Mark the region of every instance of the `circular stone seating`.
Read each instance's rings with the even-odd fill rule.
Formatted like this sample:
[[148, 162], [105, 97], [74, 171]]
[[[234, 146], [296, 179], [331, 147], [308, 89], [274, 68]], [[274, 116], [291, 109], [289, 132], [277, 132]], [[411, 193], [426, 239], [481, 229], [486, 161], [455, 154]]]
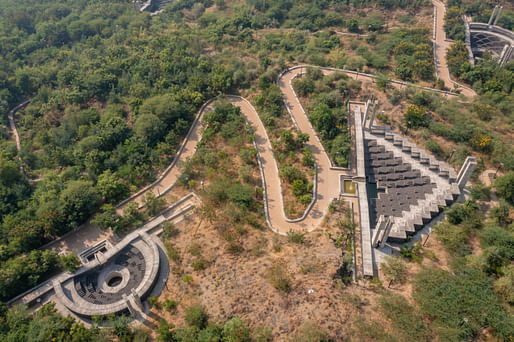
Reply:
[[[135, 246], [127, 246], [119, 252], [118, 256], [106, 263], [98, 266], [88, 271], [73, 279], [75, 284], [75, 289], [81, 289], [77, 293], [86, 301], [96, 304], [110, 304], [122, 299], [123, 294], [129, 295], [132, 288], [136, 288], [143, 278], [146, 269], [143, 255]], [[111, 287], [108, 283], [110, 275], [121, 278], [120, 283], [115, 286], [119, 289], [114, 292], [102, 290]]]
[[71, 311], [81, 316], [90, 317], [94, 315], [103, 315], [121, 312], [128, 310], [132, 312], [138, 307], [142, 309], [141, 300], [147, 297], [157, 281], [160, 265], [160, 257], [159, 250], [155, 242], [148, 234], [141, 232], [135, 232], [124, 239], [117, 245], [110, 249], [100, 258], [89, 263], [73, 276], [62, 281], [57, 280], [52, 283], [58, 300]]

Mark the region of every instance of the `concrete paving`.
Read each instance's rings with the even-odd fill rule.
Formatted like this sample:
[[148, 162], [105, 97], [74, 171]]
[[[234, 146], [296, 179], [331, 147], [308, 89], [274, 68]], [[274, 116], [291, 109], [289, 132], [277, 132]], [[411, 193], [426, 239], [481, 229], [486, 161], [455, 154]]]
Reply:
[[444, 19], [446, 11], [446, 8], [443, 2], [439, 0], [431, 0], [435, 8], [435, 27], [434, 25], [435, 33], [435, 40], [434, 44], [435, 52], [434, 54], [438, 77], [445, 82], [445, 86], [452, 91], [455, 87], [464, 95], [470, 97], [476, 96], [476, 92], [471, 89], [456, 82], [451, 78], [448, 67], [446, 58], [446, 54], [453, 42], [446, 39], [446, 34], [444, 30]]

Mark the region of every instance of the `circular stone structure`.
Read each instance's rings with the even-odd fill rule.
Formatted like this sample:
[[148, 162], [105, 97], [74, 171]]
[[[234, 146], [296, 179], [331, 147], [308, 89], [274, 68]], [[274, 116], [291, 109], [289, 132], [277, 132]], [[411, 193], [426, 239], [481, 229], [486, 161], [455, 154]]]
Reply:
[[99, 259], [95, 260], [80, 270], [72, 277], [62, 282], [54, 282], [54, 289], [58, 299], [63, 304], [71, 311], [79, 316], [90, 317], [94, 315], [103, 315], [128, 311], [133, 314], [143, 309], [141, 300], [146, 298], [153, 288], [159, 275], [160, 257], [158, 246], [148, 234], [143, 232], [139, 232], [128, 236], [117, 245], [108, 251]]
[[514, 53], [512, 53], [512, 49], [514, 46], [514, 33], [510, 31], [494, 25], [489, 25], [482, 23], [477, 23], [473, 22], [469, 23], [470, 37], [470, 44], [474, 56], [479, 57], [486, 51], [491, 53], [495, 57], [499, 58], [503, 57], [506, 63], [507, 62], [514, 60]]

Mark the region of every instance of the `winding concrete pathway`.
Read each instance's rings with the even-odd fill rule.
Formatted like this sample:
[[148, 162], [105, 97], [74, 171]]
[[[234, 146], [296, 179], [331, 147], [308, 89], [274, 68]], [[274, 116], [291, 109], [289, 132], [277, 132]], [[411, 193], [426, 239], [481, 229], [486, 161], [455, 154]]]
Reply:
[[[341, 175], [356, 176], [355, 165], [353, 170], [344, 169], [332, 166], [331, 162], [296, 95], [292, 86], [292, 80], [303, 73], [307, 67], [318, 67], [305, 65], [294, 67], [281, 74], [277, 82], [283, 95], [285, 104], [293, 121], [299, 130], [309, 135], [307, 146], [311, 149], [317, 168], [316, 190], [314, 200], [300, 219], [291, 220], [286, 217], [284, 210], [280, 178], [277, 164], [274, 158], [271, 145], [265, 129], [254, 107], [244, 98], [237, 96], [227, 96], [228, 100], [234, 105], [239, 107], [250, 124], [256, 129], [255, 138], [256, 147], [259, 153], [264, 190], [268, 226], [274, 231], [283, 235], [292, 230], [297, 231], [312, 231], [320, 225], [332, 200], [340, 196], [340, 181]], [[201, 139], [204, 126], [203, 117], [205, 113], [214, 110], [213, 99], [203, 105], [191, 127], [189, 132], [171, 164], [154, 183], [150, 184], [117, 205], [117, 211], [120, 215], [127, 203], [134, 202], [142, 207], [144, 197], [150, 190], [155, 196], [159, 197], [171, 190], [182, 173], [181, 165], [196, 152], [196, 148]], [[338, 71], [345, 73], [349, 76], [356, 79], [373, 81], [377, 76], [359, 72], [325, 67], [319, 67], [325, 75]], [[9, 113], [10, 125], [15, 137], [18, 150], [20, 149], [20, 144], [14, 121], [15, 112], [30, 102], [26, 101], [13, 108]], [[402, 81], [390, 80], [391, 84], [396, 87], [400, 87], [408, 85], [453, 96], [458, 94], [410, 84]], [[433, 0], [435, 5], [439, 0]]]
[[[296, 95], [292, 86], [292, 80], [306, 71], [306, 66], [297, 66], [288, 70], [279, 76], [277, 83], [283, 95], [285, 104], [293, 121], [299, 130], [309, 135], [307, 146], [311, 149], [317, 168], [316, 195], [312, 204], [300, 219], [291, 220], [286, 217], [284, 210], [281, 183], [277, 163], [273, 155], [271, 144], [263, 124], [255, 108], [244, 98], [237, 96], [226, 96], [227, 100], [239, 107], [250, 124], [256, 129], [255, 136], [255, 142], [261, 162], [268, 225], [274, 231], [283, 235], [290, 231], [312, 231], [320, 225], [332, 200], [340, 196], [340, 182], [341, 174], [349, 177], [356, 175], [355, 167], [351, 170], [331, 166], [331, 162]], [[197, 145], [202, 137], [203, 125], [203, 116], [208, 112], [214, 110], [213, 100], [209, 100], [200, 110], [183, 144], [172, 163], [155, 182], [142, 189], [118, 205], [117, 210], [120, 215], [127, 203], [134, 202], [142, 207], [144, 196], [151, 190], [155, 196], [160, 196], [171, 190], [181, 174], [181, 164], [195, 153]], [[347, 70], [319, 67], [325, 75], [335, 72], [342, 72], [353, 78], [364, 80], [373, 80], [376, 76]], [[391, 84], [397, 88], [409, 84], [401, 81], [391, 80]], [[412, 85], [427, 90], [443, 93], [452, 96], [458, 94]]]
[[448, 68], [446, 56], [447, 52], [453, 43], [446, 39], [446, 34], [444, 28], [444, 24], [446, 8], [443, 2], [439, 0], [432, 0], [435, 9], [434, 13], [435, 17], [434, 34], [434, 50], [435, 65], [437, 70], [438, 78], [444, 81], [446, 87], [451, 90], [456, 89], [460, 91], [464, 95], [470, 97], [476, 96], [476, 92], [471, 89], [456, 82], [451, 79], [450, 73]]
[[[310, 138], [307, 146], [312, 150], [318, 170], [316, 199], [302, 220], [290, 220], [285, 217], [282, 195], [280, 178], [277, 164], [273, 154], [271, 143], [264, 126], [256, 110], [250, 102], [240, 96], [226, 96], [227, 100], [234, 105], [239, 107], [249, 123], [255, 128], [255, 142], [258, 152], [263, 175], [269, 225], [272, 230], [280, 234], [284, 235], [291, 230], [298, 231], [313, 231], [322, 221], [332, 200], [339, 196], [339, 175], [343, 172], [330, 170], [330, 162], [324, 151], [323, 147], [317, 138], [293, 90], [289, 85], [289, 81], [301, 71], [297, 70], [286, 74], [279, 82], [285, 98], [297, 123], [302, 131], [308, 133]], [[172, 166], [163, 177], [151, 186], [144, 189], [122, 203], [118, 208], [120, 213], [126, 203], [134, 201], [140, 205], [147, 192], [151, 191], [158, 196], [169, 190], [176, 182], [181, 173], [180, 165], [194, 154], [196, 146], [201, 139], [201, 135], [203, 124], [203, 116], [214, 109], [213, 102], [210, 102], [200, 111], [184, 144]]]
[[14, 116], [17, 111], [25, 107], [30, 101], [31, 100], [26, 100], [15, 107], [9, 111], [8, 116], [9, 123], [11, 132], [13, 133], [15, 139], [16, 145], [18, 152], [22, 151], [21, 150], [21, 147], [19, 135], [15, 125]]

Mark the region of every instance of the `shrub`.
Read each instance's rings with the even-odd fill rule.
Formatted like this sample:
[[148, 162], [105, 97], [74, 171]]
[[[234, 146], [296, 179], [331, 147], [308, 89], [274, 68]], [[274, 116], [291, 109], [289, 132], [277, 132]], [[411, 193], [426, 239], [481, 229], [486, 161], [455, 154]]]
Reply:
[[301, 326], [298, 332], [292, 341], [299, 342], [327, 342], [332, 341], [327, 331], [321, 327], [316, 323], [312, 321], [308, 321]]
[[256, 160], [257, 150], [254, 148], [242, 148], [240, 152], [239, 151], [239, 156], [244, 163], [250, 165], [254, 165], [256, 164]]
[[290, 230], [287, 234], [288, 238], [290, 242], [297, 243], [299, 244], [304, 242], [305, 237], [306, 233], [304, 232], [299, 232], [292, 230]]
[[470, 143], [473, 148], [478, 151], [486, 152], [490, 152], [491, 151], [493, 146], [492, 143], [492, 138], [487, 134], [476, 132], [472, 137], [470, 141]]
[[441, 156], [443, 151], [442, 150], [439, 144], [434, 140], [430, 139], [426, 141], [425, 146], [429, 151], [439, 156]]
[[298, 199], [301, 204], [306, 205], [310, 204], [312, 200], [312, 195], [308, 194], [307, 194], [300, 196]]
[[62, 269], [65, 271], [72, 273], [76, 271], [81, 265], [81, 262], [77, 256], [73, 253], [68, 253], [70, 254], [63, 254], [59, 256], [59, 263]]
[[404, 115], [404, 121], [407, 127], [415, 129], [422, 127], [428, 127], [430, 120], [429, 116], [426, 112], [424, 108], [416, 105], [410, 105], [407, 110], [407, 111]]
[[496, 115], [496, 111], [494, 107], [488, 104], [482, 104], [478, 103], [473, 106], [473, 111], [476, 113], [480, 120], [487, 121], [489, 121], [492, 117]]
[[467, 340], [486, 327], [491, 327], [499, 338], [507, 340], [514, 335], [514, 318], [503, 309], [491, 287], [490, 279], [481, 271], [468, 268], [455, 270], [453, 274], [440, 269], [426, 268], [417, 274], [413, 283], [414, 287], [413, 295], [421, 310], [433, 320], [433, 326], [444, 340]]
[[287, 181], [291, 183], [295, 180], [301, 180], [305, 181], [306, 180], [304, 174], [297, 168], [293, 166], [287, 166], [283, 167], [281, 171], [281, 176], [285, 178]]
[[178, 261], [180, 260], [180, 256], [179, 253], [175, 247], [171, 242], [166, 241], [164, 244], [167, 252], [168, 258], [173, 261]]
[[267, 278], [271, 285], [282, 292], [287, 293], [291, 291], [291, 280], [288, 273], [286, 268], [280, 263], [274, 263], [268, 270], [267, 274]]
[[459, 76], [461, 73], [461, 69], [464, 64], [468, 63], [468, 53], [467, 49], [465, 45], [462, 41], [458, 41], [451, 46], [447, 53], [447, 57], [448, 67], [450, 71], [453, 75]]
[[315, 162], [311, 151], [308, 147], [305, 147], [303, 151], [302, 164], [303, 166], [312, 167], [313, 167]]
[[385, 316], [391, 320], [394, 331], [399, 335], [404, 337], [405, 341], [430, 341], [430, 331], [425, 323], [423, 315], [414, 307], [409, 304], [404, 296], [392, 294], [387, 294], [379, 298], [380, 307]]
[[296, 79], [294, 82], [294, 88], [297, 92], [300, 97], [305, 97], [314, 91], [315, 87], [314, 85], [314, 81], [309, 77], [304, 77], [300, 79]]
[[170, 342], [174, 340], [173, 335], [171, 331], [174, 327], [174, 325], [172, 324], [168, 324], [165, 319], [161, 319], [157, 330], [158, 340], [162, 342]]
[[175, 311], [178, 305], [178, 302], [174, 300], [169, 300], [171, 299], [166, 298], [163, 303], [163, 307], [169, 312]]
[[149, 300], [148, 300], [151, 307], [159, 308], [160, 306], [158, 300], [158, 298], [154, 296], [149, 297]]
[[464, 41], [465, 37], [465, 27], [462, 21], [461, 17], [463, 13], [458, 7], [452, 7], [447, 10], [445, 17], [445, 22], [444, 27], [445, 31], [449, 38], [455, 40]]
[[495, 182], [495, 188], [498, 195], [503, 198], [511, 204], [514, 204], [514, 171], [511, 171], [506, 174], [497, 178]]
[[194, 256], [200, 256], [201, 252], [201, 245], [197, 243], [193, 243], [189, 246], [188, 251], [189, 253]]
[[254, 200], [253, 198], [254, 194], [254, 190], [251, 186], [242, 184], [237, 182], [230, 186], [227, 190], [227, 195], [230, 200], [234, 203], [238, 205], [242, 208], [249, 209], [252, 205]]
[[163, 231], [162, 236], [165, 239], [169, 239], [179, 234], [179, 231], [172, 222], [168, 221], [167, 221], [163, 223], [162, 226]]
[[250, 336], [251, 336], [251, 332], [246, 323], [239, 318], [234, 318], [224, 324], [223, 331], [223, 342], [249, 342], [252, 340]]
[[296, 197], [299, 197], [303, 195], [307, 192], [308, 192], [308, 184], [304, 183], [304, 181], [300, 179], [297, 179], [292, 182], [291, 189], [293, 193]]
[[489, 187], [486, 187], [481, 183], [478, 182], [474, 184], [473, 185], [471, 189], [471, 197], [473, 201], [482, 200], [489, 200], [490, 198], [490, 193], [491, 191]]
[[208, 317], [203, 306], [198, 303], [190, 306], [185, 309], [185, 313], [184, 318], [188, 325], [192, 327], [196, 327], [200, 330], [206, 327], [208, 321]]
[[463, 204], [455, 204], [450, 208], [446, 210], [446, 215], [449, 223], [457, 225], [457, 224], [464, 223], [472, 227], [477, 227], [481, 225], [481, 216], [478, 205], [474, 202], [468, 200]]
[[512, 305], [514, 302], [514, 265], [509, 265], [504, 268], [503, 272], [504, 276], [495, 281], [493, 287], [496, 293], [497, 293], [506, 301]]
[[490, 212], [489, 213], [489, 217], [493, 218], [496, 222], [499, 225], [503, 227], [509, 225], [512, 221], [509, 214], [510, 210], [510, 206], [503, 200], [500, 200], [500, 202], [498, 206], [491, 208]]
[[486, 228], [480, 233], [482, 247], [496, 247], [498, 250], [498, 254], [502, 257], [512, 261], [514, 260], [514, 233], [507, 231], [501, 227], [491, 226]]
[[350, 18], [347, 22], [347, 28], [349, 31], [354, 33], [359, 32], [359, 24], [357, 20], [353, 18]]
[[191, 264], [194, 271], [200, 271], [205, 269], [206, 267], [206, 262], [205, 260], [201, 258], [196, 258], [198, 259], [193, 260]]
[[405, 265], [402, 259], [398, 257], [394, 256], [388, 256], [385, 263], [381, 264], [381, 268], [387, 281], [393, 281], [396, 283], [402, 284], [406, 281], [407, 277], [407, 270]]
[[451, 254], [462, 255], [469, 253], [470, 249], [466, 244], [468, 237], [466, 229], [462, 227], [452, 225], [446, 222], [442, 222], [433, 227], [436, 234], [437, 238]]

